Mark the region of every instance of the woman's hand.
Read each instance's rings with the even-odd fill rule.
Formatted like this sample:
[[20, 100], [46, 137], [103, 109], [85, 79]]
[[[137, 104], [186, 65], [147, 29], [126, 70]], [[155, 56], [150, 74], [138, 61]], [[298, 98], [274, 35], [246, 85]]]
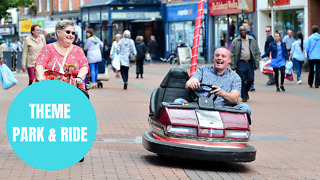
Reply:
[[77, 77], [74, 79], [77, 85], [81, 85], [84, 81], [81, 77]]

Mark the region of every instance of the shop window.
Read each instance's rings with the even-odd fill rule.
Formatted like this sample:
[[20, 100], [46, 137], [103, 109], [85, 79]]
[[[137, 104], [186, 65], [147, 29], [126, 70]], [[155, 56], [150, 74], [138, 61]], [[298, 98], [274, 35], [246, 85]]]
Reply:
[[274, 14], [274, 30], [279, 32], [282, 36], [283, 37], [286, 35], [288, 30], [293, 30], [294, 34], [294, 38], [298, 32], [304, 32], [304, 10], [302, 9], [292, 9], [290, 10], [285, 10], [275, 11]]
[[215, 16], [214, 22], [215, 22], [214, 36], [215, 42], [215, 49], [216, 49], [223, 46], [223, 47], [227, 47], [228, 39], [227, 41], [228, 27], [228, 19], [226, 15], [221, 15], [223, 16]]

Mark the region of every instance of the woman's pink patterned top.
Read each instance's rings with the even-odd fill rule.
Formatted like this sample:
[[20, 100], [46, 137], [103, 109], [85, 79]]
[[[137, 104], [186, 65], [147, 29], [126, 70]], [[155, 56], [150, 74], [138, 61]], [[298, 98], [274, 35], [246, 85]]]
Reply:
[[[60, 67], [63, 61], [64, 56], [60, 55], [53, 45], [53, 43], [50, 44], [46, 45], [41, 49], [41, 50], [37, 58], [35, 66], [40, 65], [44, 66], [44, 70], [50, 70], [59, 72], [60, 71]], [[79, 46], [73, 45], [73, 47], [67, 57], [65, 63], [69, 65], [72, 64], [76, 65], [75, 73], [76, 72], [77, 72], [83, 67], [87, 67], [89, 70], [88, 62], [83, 51]], [[85, 89], [85, 84], [83, 83], [80, 87], [80, 89]], [[67, 68], [63, 67], [64, 71], [67, 70], [65, 69]]]
[[[36, 62], [36, 66], [38, 65], [42, 65], [46, 71], [47, 70], [59, 71], [63, 60], [64, 56], [60, 55], [56, 49], [54, 47], [52, 42], [51, 44], [45, 45], [41, 50], [37, 58]], [[65, 64], [75, 64], [77, 67], [76, 71], [83, 67], [89, 67], [88, 64], [87, 60], [83, 51], [79, 46], [73, 45], [73, 47], [69, 54], [68, 55]], [[63, 67], [65, 71], [65, 69], [67, 68]]]

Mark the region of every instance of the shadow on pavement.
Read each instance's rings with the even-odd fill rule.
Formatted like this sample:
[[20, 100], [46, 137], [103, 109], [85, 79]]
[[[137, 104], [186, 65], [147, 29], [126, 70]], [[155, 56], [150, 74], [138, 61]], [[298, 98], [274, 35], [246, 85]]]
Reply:
[[211, 171], [224, 172], [228, 172], [245, 173], [251, 171], [246, 164], [237, 162], [216, 162], [208, 161], [192, 160], [182, 159], [153, 155], [150, 155], [146, 156], [142, 156], [142, 159], [144, 159], [149, 163], [156, 166], [166, 167], [177, 168], [189, 169], [198, 170]]

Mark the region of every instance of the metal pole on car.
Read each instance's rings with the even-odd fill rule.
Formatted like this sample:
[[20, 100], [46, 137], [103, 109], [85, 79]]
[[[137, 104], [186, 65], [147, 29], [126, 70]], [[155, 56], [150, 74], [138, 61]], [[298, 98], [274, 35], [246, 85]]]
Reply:
[[205, 0], [199, 0], [198, 7], [197, 16], [195, 24], [194, 35], [193, 42], [192, 55], [191, 60], [190, 73], [190, 77], [196, 72], [197, 66], [197, 62], [198, 52], [199, 42], [201, 27], [202, 19], [203, 15], [203, 11]]

